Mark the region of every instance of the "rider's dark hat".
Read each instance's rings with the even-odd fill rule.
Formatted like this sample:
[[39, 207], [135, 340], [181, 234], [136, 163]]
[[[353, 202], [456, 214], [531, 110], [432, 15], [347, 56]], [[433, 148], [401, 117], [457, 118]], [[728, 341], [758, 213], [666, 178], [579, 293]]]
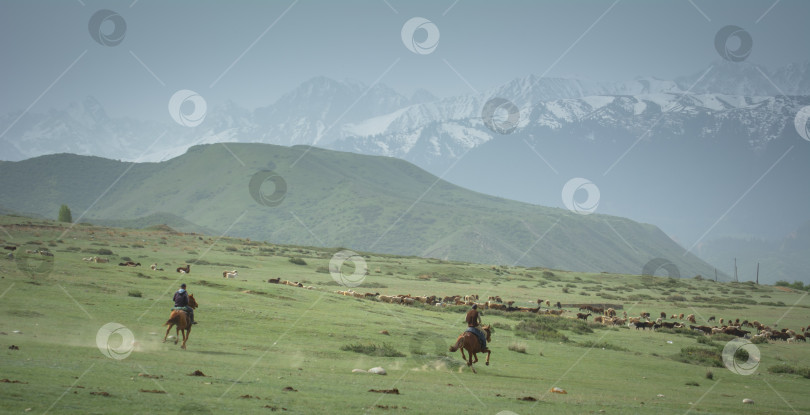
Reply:
[[179, 287], [184, 288], [186, 288], [186, 284], [184, 283]]
[[473, 304], [472, 308], [475, 309], [477, 309], [477, 304]]

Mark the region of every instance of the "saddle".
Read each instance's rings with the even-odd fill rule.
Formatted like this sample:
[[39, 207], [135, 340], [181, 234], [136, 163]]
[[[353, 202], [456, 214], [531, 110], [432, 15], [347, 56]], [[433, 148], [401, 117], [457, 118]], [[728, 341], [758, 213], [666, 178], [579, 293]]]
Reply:
[[481, 347], [483, 350], [485, 343], [486, 339], [486, 335], [483, 331], [476, 327], [469, 327], [464, 331], [466, 332], [470, 332], [477, 336], [478, 339]]

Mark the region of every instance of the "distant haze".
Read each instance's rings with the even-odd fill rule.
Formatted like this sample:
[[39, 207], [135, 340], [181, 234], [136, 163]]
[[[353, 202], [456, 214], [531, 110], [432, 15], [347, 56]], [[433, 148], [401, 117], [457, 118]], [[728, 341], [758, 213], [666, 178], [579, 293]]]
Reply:
[[[320, 146], [329, 149], [404, 159], [447, 181], [475, 191], [521, 201], [571, 210], [597, 194], [592, 210], [657, 225], [684, 248], [732, 276], [735, 256], [743, 273], [750, 276], [760, 260], [773, 278], [810, 280], [810, 198], [805, 181], [810, 174], [810, 47], [810, 1], [415, 1], [298, 1], [248, 2], [150, 1], [100, 2], [83, 0], [56, 2], [0, 2], [0, 51], [3, 57], [0, 84], [0, 160], [15, 161], [52, 153], [72, 153], [128, 161], [164, 161], [182, 154], [192, 145], [230, 142]], [[234, 153], [225, 163], [246, 167]], [[495, 97], [500, 112], [486, 115]]]
[[[648, 76], [669, 79], [697, 72], [718, 58], [714, 43], [715, 33], [728, 24], [748, 30], [755, 43], [747, 62], [772, 67], [808, 60], [810, 53], [805, 41], [810, 38], [810, 1], [768, 1], [497, 1], [275, 1], [271, 2], [127, 1], [99, 2], [90, 0], [53, 2], [3, 2], [0, 6], [0, 53], [4, 60], [0, 85], [0, 114], [24, 109], [37, 101], [31, 110], [43, 112], [89, 96], [97, 97], [111, 115], [169, 121], [166, 105], [171, 94], [180, 89], [196, 90], [212, 107], [230, 100], [251, 109], [270, 104], [295, 86], [315, 76], [357, 80], [369, 85], [378, 80], [406, 95], [423, 88], [442, 98], [488, 89], [529, 74], [616, 81]], [[439, 31], [438, 45], [432, 53], [420, 56], [404, 48], [400, 30], [411, 17], [422, 17], [434, 23]], [[118, 13], [126, 22], [124, 40], [116, 46], [105, 47], [92, 40], [87, 27], [92, 15], [102, 8]], [[425, 32], [417, 30], [413, 38], [424, 41]], [[109, 20], [101, 30], [113, 31]]]

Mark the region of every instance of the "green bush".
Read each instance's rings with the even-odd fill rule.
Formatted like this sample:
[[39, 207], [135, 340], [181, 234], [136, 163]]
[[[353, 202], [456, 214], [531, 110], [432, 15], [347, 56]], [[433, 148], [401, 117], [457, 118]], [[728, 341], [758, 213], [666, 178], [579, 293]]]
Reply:
[[769, 372], [777, 374], [793, 374], [802, 376], [806, 378], [810, 379], [810, 368], [806, 367], [802, 367], [794, 365], [784, 364], [779, 364], [768, 368]]
[[139, 291], [135, 290], [131, 290], [129, 291], [128, 292], [128, 296], [133, 297], [141, 298], [142, 297], [142, 293]]
[[605, 342], [595, 342], [590, 340], [588, 341], [580, 342], [575, 344], [576, 346], [590, 348], [594, 348], [610, 350], [623, 351], [629, 351], [629, 349], [620, 346]]
[[382, 345], [376, 344], [351, 344], [342, 346], [340, 349], [344, 351], [350, 351], [364, 354], [372, 356], [389, 357], [405, 357], [405, 354], [398, 351], [391, 345], [387, 343], [383, 343]]
[[297, 257], [292, 257], [289, 259], [289, 263], [290, 262], [297, 265], [307, 265], [306, 261], [304, 259]]
[[508, 346], [508, 349], [519, 353], [526, 353], [526, 345], [522, 344], [513, 343]]
[[721, 352], [722, 348], [717, 347], [710, 349], [694, 346], [689, 346], [681, 349], [680, 353], [673, 359], [685, 363], [695, 364], [703, 366], [718, 367], [723, 367], [724, 365], [722, 359]]

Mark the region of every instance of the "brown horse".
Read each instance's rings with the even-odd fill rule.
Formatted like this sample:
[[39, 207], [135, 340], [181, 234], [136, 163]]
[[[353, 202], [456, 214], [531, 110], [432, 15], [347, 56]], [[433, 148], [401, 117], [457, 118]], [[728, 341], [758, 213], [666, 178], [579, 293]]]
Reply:
[[[477, 353], [481, 352], [481, 344], [478, 338], [474, 333], [466, 331], [459, 336], [455, 344], [449, 348], [449, 352], [455, 352], [456, 350], [460, 350], [462, 355], [462, 359], [467, 360], [467, 365], [472, 369], [473, 373], [477, 373], [472, 365], [474, 363], [478, 363]], [[486, 335], [487, 342], [491, 342], [491, 333], [492, 331], [490, 326], [482, 326], [481, 328]], [[485, 364], [489, 366], [490, 354], [491, 352], [488, 348], [487, 352], [487, 356]], [[464, 349], [466, 349], [469, 356], [465, 356]]]
[[[182, 332], [183, 341], [181, 347], [182, 349], [186, 349], [186, 343], [191, 330], [191, 326], [188, 315], [184, 310], [172, 310], [170, 317], [164, 325], [168, 326], [163, 342], [165, 343], [170, 330], [174, 326], [176, 326], [176, 333], [175, 344], [178, 343], [180, 332]], [[189, 302], [188, 306], [195, 310], [198, 306], [198, 305], [192, 293], [189, 296]]]

